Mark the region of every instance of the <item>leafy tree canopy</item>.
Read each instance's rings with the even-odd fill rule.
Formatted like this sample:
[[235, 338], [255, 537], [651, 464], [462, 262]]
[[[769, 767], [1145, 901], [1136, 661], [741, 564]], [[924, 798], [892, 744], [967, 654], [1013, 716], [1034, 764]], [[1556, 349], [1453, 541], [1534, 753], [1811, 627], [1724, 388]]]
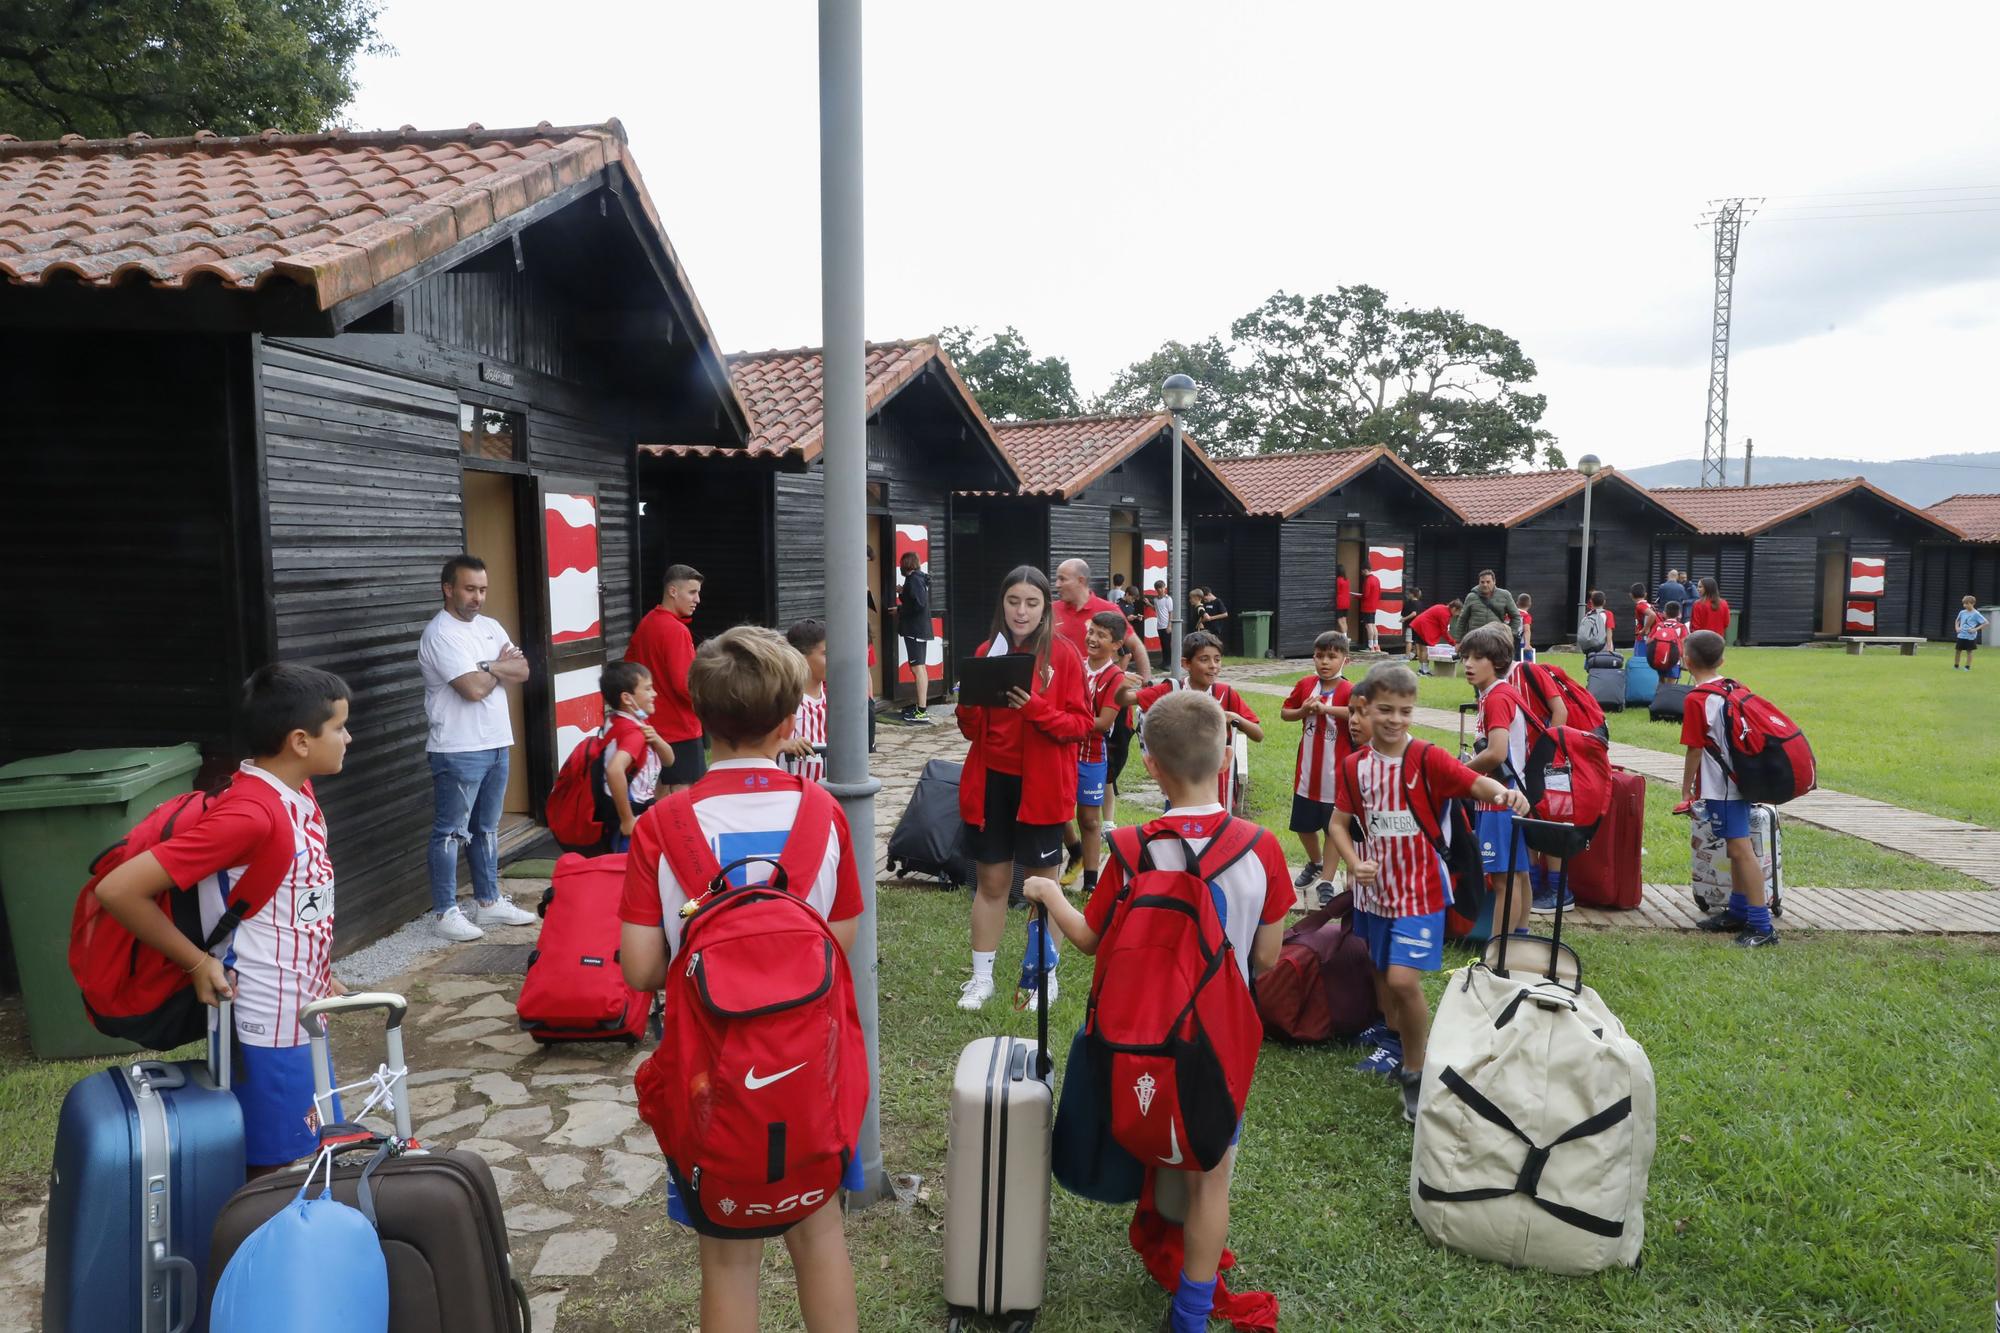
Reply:
[[1162, 409], [1161, 385], [1168, 376], [1178, 372], [1190, 375], [1201, 389], [1195, 405], [1181, 414], [1187, 430], [1205, 449], [1242, 452], [1240, 445], [1232, 449], [1238, 427], [1232, 418], [1243, 411], [1246, 379], [1231, 361], [1229, 348], [1215, 335], [1192, 344], [1170, 341], [1157, 352], [1121, 370], [1107, 390], [1090, 404], [1093, 412], [1109, 414], [1148, 413]]
[[1314, 297], [1278, 292], [1232, 325], [1236, 358], [1244, 364], [1244, 401], [1234, 438], [1265, 452], [1348, 446], [1387, 446], [1420, 472], [1471, 473], [1501, 470], [1516, 464], [1561, 466], [1564, 462], [1553, 435], [1539, 425], [1547, 397], [1526, 391], [1537, 371], [1516, 340], [1497, 329], [1473, 322], [1456, 310], [1392, 308], [1383, 292], [1357, 285]]
[[940, 342], [986, 415], [993, 420], [1029, 420], [1078, 415], [1082, 410], [1068, 361], [1055, 356], [1036, 358], [1018, 329], [1011, 326], [982, 340], [976, 328], [947, 327], [939, 333]]
[[370, 0], [15, 0], [0, 8], [0, 130], [31, 140], [74, 134], [109, 139], [140, 130], [156, 137], [184, 136], [205, 128], [226, 135], [254, 134], [266, 128], [305, 133], [330, 127], [354, 95], [353, 65], [359, 53], [385, 50], [376, 31], [378, 6]]

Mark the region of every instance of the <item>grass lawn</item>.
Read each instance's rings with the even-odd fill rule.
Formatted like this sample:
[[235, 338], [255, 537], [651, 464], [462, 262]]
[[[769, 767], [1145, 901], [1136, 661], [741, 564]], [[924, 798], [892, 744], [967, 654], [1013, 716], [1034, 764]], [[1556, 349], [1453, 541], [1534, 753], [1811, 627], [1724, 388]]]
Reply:
[[[1352, 1073], [1353, 1049], [1265, 1047], [1241, 1151], [1231, 1235], [1243, 1284], [1277, 1292], [1285, 1328], [1666, 1329], [1979, 1328], [1989, 1308], [2000, 1108], [1990, 1084], [2000, 1053], [1992, 1018], [1995, 947], [1974, 941], [1791, 935], [1781, 949], [1746, 956], [1714, 941], [1649, 932], [1578, 932], [1587, 975], [1649, 1051], [1659, 1079], [1659, 1152], [1652, 1171], [1644, 1267], [1581, 1280], [1508, 1270], [1431, 1248], [1411, 1223], [1407, 1204], [1409, 1139], [1390, 1085]], [[966, 896], [948, 891], [885, 889], [881, 894], [884, 1142], [889, 1169], [923, 1175], [928, 1195], [906, 1214], [887, 1207], [848, 1222], [862, 1295], [861, 1327], [871, 1330], [939, 1329], [947, 1079], [962, 1044], [1000, 1029], [1032, 1035], [1032, 1019], [995, 1004], [976, 1016], [952, 1008], [966, 953]], [[1151, 1328], [1164, 1304], [1125, 1242], [1128, 1211], [1083, 1202], [1056, 1190], [1047, 1302], [1037, 1327], [1055, 1332]], [[689, 1329], [696, 1290], [693, 1239], [659, 1224], [626, 1241], [596, 1281], [574, 1284], [562, 1318], [580, 1328]], [[774, 1246], [765, 1264], [765, 1329], [798, 1329], [788, 1263]], [[1083, 1013], [1084, 975], [1071, 959], [1053, 1021], [1059, 1058]], [[1019, 965], [1018, 921], [999, 960], [1005, 975]]]
[[[1927, 643], [1908, 659], [1882, 649], [1854, 658], [1839, 650], [1810, 648], [1730, 648], [1724, 662], [1730, 675], [1789, 710], [1812, 741], [1823, 786], [1990, 827], [2000, 827], [2000, 666], [1983, 661], [1974, 673], [1950, 671], [1951, 646]], [[1680, 749], [1676, 727], [1651, 721], [1642, 709], [1609, 715], [1613, 740], [1663, 751]], [[1421, 704], [1452, 709], [1471, 696], [1462, 677], [1424, 679]], [[1579, 678], [1581, 659], [1574, 654], [1554, 654], [1548, 658]], [[1297, 675], [1276, 674], [1260, 679], [1289, 686]]]
[[[1865, 888], [1979, 890], [1988, 887], [1961, 874], [1856, 838], [1790, 821], [1783, 826], [1786, 884], [1826, 888]], [[1279, 834], [1292, 861], [1304, 860], [1300, 842], [1288, 829], [1299, 724], [1279, 721], [1279, 697], [1247, 693], [1245, 699], [1265, 722], [1266, 741], [1251, 746], [1251, 811], [1258, 821]], [[1690, 821], [1671, 812], [1677, 799], [1666, 785], [1648, 782], [1642, 874], [1648, 883], [1685, 884], [1690, 878]], [[1442, 681], [1424, 680], [1430, 707], [1453, 707], [1470, 693], [1462, 680]], [[1417, 733], [1456, 752], [1457, 733], [1417, 727]], [[1120, 821], [1142, 821], [1158, 811], [1122, 802]], [[1143, 773], [1136, 752], [1129, 762], [1130, 772]]]

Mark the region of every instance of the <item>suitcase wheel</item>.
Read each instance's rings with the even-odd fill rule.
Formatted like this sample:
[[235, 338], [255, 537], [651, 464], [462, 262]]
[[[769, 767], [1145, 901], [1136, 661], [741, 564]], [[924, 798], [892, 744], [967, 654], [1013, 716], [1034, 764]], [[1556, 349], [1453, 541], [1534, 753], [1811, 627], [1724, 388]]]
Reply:
[[966, 1327], [965, 1317], [961, 1314], [954, 1312], [949, 1316], [946, 1328], [948, 1333], [963, 1333]]

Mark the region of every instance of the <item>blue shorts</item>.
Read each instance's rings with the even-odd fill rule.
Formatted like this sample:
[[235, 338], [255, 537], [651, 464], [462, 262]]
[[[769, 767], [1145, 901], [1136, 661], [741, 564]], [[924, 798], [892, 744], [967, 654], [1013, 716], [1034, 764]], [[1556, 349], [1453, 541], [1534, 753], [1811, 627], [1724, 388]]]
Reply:
[[[232, 1088], [241, 1108], [244, 1122], [246, 1164], [253, 1167], [281, 1166], [313, 1154], [318, 1146], [318, 1121], [313, 1102], [314, 1084], [309, 1046], [264, 1047], [235, 1042]], [[337, 1095], [332, 1102], [336, 1121], [343, 1115]]]
[[[669, 1219], [683, 1226], [692, 1227], [693, 1223], [678, 1193], [672, 1170], [666, 1172], [666, 1206]], [[852, 1192], [861, 1190], [867, 1184], [863, 1166], [857, 1154], [851, 1157], [840, 1184], [841, 1189]]]
[[1476, 812], [1476, 826], [1485, 871], [1488, 875], [1528, 871], [1530, 865], [1523, 833], [1515, 828], [1513, 811], [1505, 809], [1481, 809]]
[[1445, 936], [1443, 911], [1417, 916], [1387, 917], [1357, 909], [1352, 916], [1353, 928], [1366, 944], [1377, 971], [1386, 971], [1389, 966], [1402, 966], [1421, 971], [1437, 971], [1441, 966], [1441, 950]]
[[1709, 824], [1723, 839], [1746, 838], [1751, 836], [1750, 803], [1744, 800], [1705, 799], [1704, 803]]
[[1079, 780], [1078, 784], [1077, 805], [1100, 807], [1106, 802], [1108, 761], [1101, 760], [1096, 762], [1079, 762], [1078, 767]]

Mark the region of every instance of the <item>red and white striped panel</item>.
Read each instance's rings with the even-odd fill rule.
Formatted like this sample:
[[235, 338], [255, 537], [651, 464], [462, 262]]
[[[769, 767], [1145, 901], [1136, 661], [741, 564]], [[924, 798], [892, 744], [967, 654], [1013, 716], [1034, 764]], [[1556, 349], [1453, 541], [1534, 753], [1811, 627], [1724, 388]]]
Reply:
[[1875, 602], [1848, 602], [1845, 611], [1843, 632], [1851, 634], [1867, 634], [1874, 633], [1876, 629], [1876, 611]]
[[[1169, 574], [1168, 544], [1162, 540], [1148, 538], [1143, 540], [1141, 583], [1142, 592], [1150, 598], [1156, 583], [1167, 581]], [[1151, 611], [1151, 601], [1142, 634], [1142, 640], [1149, 652], [1157, 652], [1161, 647], [1162, 627], [1158, 619]]]
[[549, 589], [551, 643], [560, 644], [585, 641], [602, 636], [599, 578], [599, 553], [597, 503], [593, 496], [550, 492], [544, 499]]
[[1405, 553], [1401, 546], [1371, 546], [1366, 552], [1367, 570], [1377, 578], [1380, 599], [1374, 617], [1374, 627], [1379, 637], [1400, 637], [1403, 633], [1402, 612], [1405, 589], [1404, 573]]
[[605, 717], [600, 685], [601, 664], [558, 672], [553, 679], [556, 731], [556, 765], [558, 770], [573, 748], [602, 727]]
[[1875, 599], [1884, 596], [1886, 579], [1886, 563], [1885, 559], [1863, 558], [1852, 558], [1850, 562], [1850, 572], [1849, 597], [1864, 599]]

